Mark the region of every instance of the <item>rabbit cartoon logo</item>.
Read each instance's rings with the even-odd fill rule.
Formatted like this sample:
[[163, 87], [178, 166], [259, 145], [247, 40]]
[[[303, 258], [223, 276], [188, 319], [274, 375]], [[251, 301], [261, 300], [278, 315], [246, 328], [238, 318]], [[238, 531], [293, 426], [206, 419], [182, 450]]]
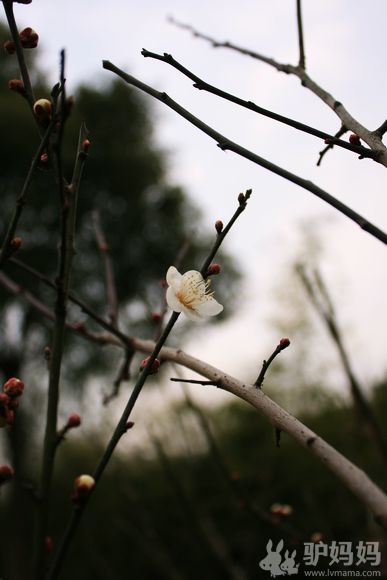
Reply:
[[282, 557], [280, 553], [283, 547], [283, 540], [280, 541], [277, 546], [275, 551], [272, 551], [273, 543], [270, 539], [267, 545], [267, 555], [259, 564], [262, 569], [266, 571], [270, 571], [271, 577], [274, 577], [287, 574], [290, 575], [297, 574], [299, 565], [300, 564], [295, 564], [296, 549], [289, 557], [288, 549], [285, 553], [285, 559], [281, 564]]

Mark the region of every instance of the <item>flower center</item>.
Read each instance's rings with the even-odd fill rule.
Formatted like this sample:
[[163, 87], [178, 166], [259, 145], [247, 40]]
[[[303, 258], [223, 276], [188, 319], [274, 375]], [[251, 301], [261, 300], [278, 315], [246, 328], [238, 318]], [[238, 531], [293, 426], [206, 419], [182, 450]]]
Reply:
[[176, 294], [177, 299], [187, 308], [193, 310], [201, 303], [207, 300], [214, 293], [209, 293], [210, 283], [210, 279], [204, 280], [191, 280], [187, 280]]

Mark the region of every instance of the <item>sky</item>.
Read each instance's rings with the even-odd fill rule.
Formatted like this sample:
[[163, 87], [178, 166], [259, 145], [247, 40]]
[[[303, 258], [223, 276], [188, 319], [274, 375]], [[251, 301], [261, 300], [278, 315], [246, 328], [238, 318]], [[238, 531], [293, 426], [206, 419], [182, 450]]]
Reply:
[[[56, 82], [60, 49], [66, 48], [68, 93], [84, 82], [101, 87], [112, 79], [112, 73], [102, 70], [102, 59], [107, 59], [157, 89], [163, 91], [208, 124], [241, 145], [322, 187], [387, 232], [387, 198], [384, 167], [337, 148], [326, 156], [321, 167], [315, 167], [322, 142], [195, 89], [180, 73], [163, 63], [140, 56], [142, 47], [158, 53], [168, 52], [198, 76], [223, 89], [279, 113], [333, 134], [341, 127], [337, 117], [295, 79], [250, 58], [227, 50], [211, 48], [207, 43], [170, 24], [168, 15], [220, 40], [227, 40], [287, 63], [297, 64], [298, 57], [295, 0], [258, 0], [190, 2], [182, 0], [154, 0], [68, 1], [34, 0], [31, 5], [14, 4], [19, 27], [31, 26], [39, 33], [43, 67], [52, 83]], [[314, 264], [321, 269], [334, 300], [354, 365], [365, 384], [382, 377], [387, 370], [385, 341], [387, 272], [387, 248], [313, 195], [230, 152], [222, 152], [214, 142], [168, 108], [147, 98], [152, 107], [156, 139], [167, 155], [170, 182], [180, 183], [203, 212], [203, 229], [208, 232], [218, 218], [226, 222], [235, 209], [237, 193], [252, 187], [253, 195], [247, 209], [225, 242], [225, 248], [235, 256], [245, 277], [239, 301], [229, 320], [214, 328], [201, 326], [185, 346], [186, 350], [235, 375], [256, 373], [263, 358], [269, 355], [279, 337], [272, 318], [282, 319], [286, 329], [286, 321], [294, 306], [288, 275], [289, 263], [308, 254], [308, 239], [319, 238], [323, 250]], [[384, 0], [315, 0], [303, 4], [307, 72], [337, 98], [363, 124], [373, 130], [385, 120], [387, 96], [386, 68], [387, 40], [385, 33], [387, 6]], [[316, 360], [331, 356], [326, 348], [324, 327], [317, 327], [321, 335], [313, 346]], [[297, 340], [286, 355], [290, 364], [299, 359]], [[299, 298], [307, 313], [309, 308], [300, 288]]]

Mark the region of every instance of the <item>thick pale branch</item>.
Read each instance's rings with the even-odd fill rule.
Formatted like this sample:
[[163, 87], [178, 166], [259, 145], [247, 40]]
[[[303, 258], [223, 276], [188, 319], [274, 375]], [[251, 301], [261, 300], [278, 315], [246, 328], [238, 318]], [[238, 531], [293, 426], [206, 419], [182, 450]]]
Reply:
[[123, 79], [127, 83], [138, 88], [168, 106], [199, 129], [215, 140], [220, 148], [224, 151], [229, 150], [278, 175], [312, 193], [330, 205], [356, 223], [360, 227], [387, 245], [387, 234], [382, 231], [359, 214], [341, 202], [339, 200], [310, 181], [302, 178], [244, 148], [226, 137], [193, 115], [172, 99], [165, 93], [160, 92], [156, 90], [123, 71], [108, 61], [103, 61], [104, 68], [113, 72]]
[[[366, 507], [370, 509], [375, 519], [383, 528], [387, 530], [387, 497], [379, 487], [374, 484], [366, 474], [330, 445], [296, 418], [282, 408], [260, 390], [251, 385], [245, 383], [198, 359], [191, 356], [179, 349], [164, 347], [160, 352], [160, 357], [184, 366], [215, 382], [223, 389], [248, 402], [267, 418], [274, 427], [286, 433], [309, 451], [335, 475], [347, 488], [351, 490]], [[133, 344], [136, 349], [145, 352], [150, 352], [154, 345], [151, 341], [145, 341], [134, 339]]]

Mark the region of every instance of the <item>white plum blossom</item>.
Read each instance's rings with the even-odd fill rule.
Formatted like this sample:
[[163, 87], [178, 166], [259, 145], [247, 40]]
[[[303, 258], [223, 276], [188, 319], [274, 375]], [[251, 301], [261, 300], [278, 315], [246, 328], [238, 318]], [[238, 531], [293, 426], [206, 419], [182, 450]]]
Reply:
[[190, 319], [195, 321], [210, 316], [214, 316], [218, 314], [223, 310], [223, 306], [216, 301], [213, 297], [213, 292], [209, 292], [210, 280], [205, 280], [200, 272], [195, 270], [191, 270], [181, 275], [173, 265], [168, 270], [166, 276], [168, 287], [166, 294], [167, 305], [175, 312], [182, 312]]

